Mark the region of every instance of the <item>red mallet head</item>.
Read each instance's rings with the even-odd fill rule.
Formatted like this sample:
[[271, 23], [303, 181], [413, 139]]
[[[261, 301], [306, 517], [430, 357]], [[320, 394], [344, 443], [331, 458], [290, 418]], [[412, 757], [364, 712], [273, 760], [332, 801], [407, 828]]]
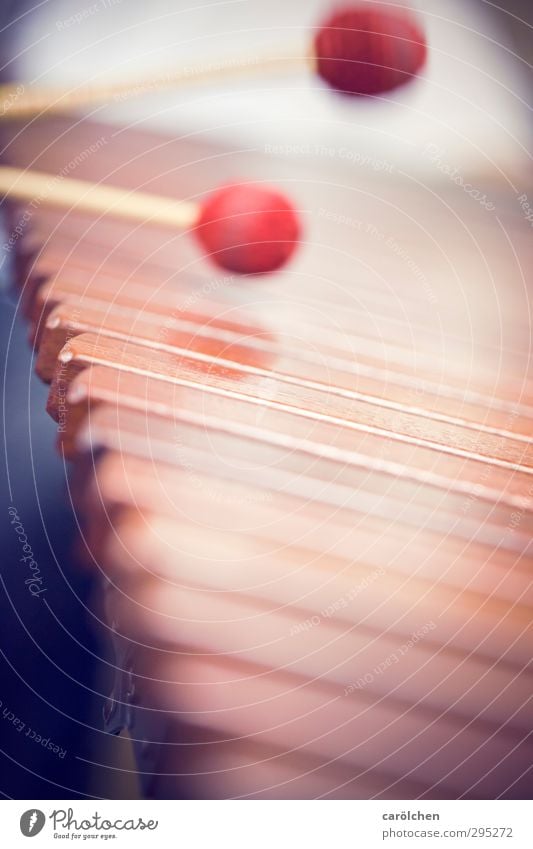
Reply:
[[369, 2], [336, 11], [317, 32], [314, 44], [318, 73], [331, 87], [344, 93], [355, 95], [377, 95], [391, 90], [409, 81], [419, 73], [426, 60], [426, 40], [417, 18], [412, 13], [399, 8], [380, 6]]
[[296, 212], [286, 198], [277, 190], [259, 185], [243, 184], [224, 186], [213, 193], [203, 202], [195, 230], [197, 236], [203, 248], [217, 264], [230, 271], [245, 274], [256, 274], [274, 271], [285, 263], [294, 251], [300, 237], [300, 226]]

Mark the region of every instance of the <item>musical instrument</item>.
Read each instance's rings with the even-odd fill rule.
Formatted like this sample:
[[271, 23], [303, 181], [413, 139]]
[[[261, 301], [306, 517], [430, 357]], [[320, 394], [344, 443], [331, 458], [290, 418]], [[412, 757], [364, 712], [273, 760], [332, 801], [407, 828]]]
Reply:
[[343, 169], [329, 162], [322, 172], [290, 162], [78, 120], [53, 118], [33, 128], [9, 124], [1, 128], [10, 166], [57, 174], [74, 162], [77, 179], [176, 197], [199, 196], [219, 181], [221, 168], [252, 174], [289, 188], [307, 222], [303, 248], [287, 270], [254, 280], [214, 275], [181, 233], [47, 205], [11, 203], [12, 254], [17, 256], [23, 308], [37, 352], [37, 373], [50, 384], [48, 409], [58, 422], [59, 449], [74, 466], [72, 492], [87, 566], [101, 574], [108, 623], [117, 645], [117, 684], [105, 711], [109, 731], [129, 726], [146, 795], [168, 798], [519, 798], [527, 795], [532, 761], [530, 730], [531, 674], [532, 385], [528, 372], [530, 231], [511, 187], [494, 176], [482, 187], [493, 210], [450, 182], [424, 183], [396, 173], [347, 180]]
[[245, 274], [268, 273], [279, 268], [290, 258], [298, 242], [300, 227], [297, 215], [288, 200], [278, 191], [268, 186], [243, 184], [226, 185], [214, 191], [203, 202], [177, 201], [143, 192], [134, 192], [72, 179], [56, 180], [47, 174], [0, 166], [0, 189], [6, 197], [24, 199], [70, 209], [74, 207], [83, 212], [116, 216], [143, 223], [150, 223], [191, 231], [211, 260], [227, 270]]
[[251, 55], [215, 59], [211, 57], [201, 66], [179, 68], [161, 75], [114, 84], [86, 85], [74, 89], [10, 84], [0, 87], [0, 100], [8, 106], [0, 116], [0, 121], [64, 111], [143, 95], [149, 92], [174, 89], [194, 83], [217, 82], [227, 78], [284, 73], [304, 67], [315, 73], [334, 90], [350, 95], [371, 96], [388, 92], [414, 79], [420, 72], [426, 62], [426, 38], [420, 23], [412, 12], [406, 9], [353, 3], [335, 11], [317, 26], [311, 45], [304, 51], [293, 48], [281, 52], [278, 46], [263, 56]]

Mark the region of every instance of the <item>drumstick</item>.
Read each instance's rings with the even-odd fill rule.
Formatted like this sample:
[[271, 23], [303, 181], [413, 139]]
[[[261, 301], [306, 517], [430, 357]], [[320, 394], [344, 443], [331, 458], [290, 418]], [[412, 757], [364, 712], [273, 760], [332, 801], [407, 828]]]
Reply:
[[426, 60], [426, 45], [425, 36], [417, 17], [404, 9], [365, 3], [353, 4], [334, 12], [316, 29], [308, 50], [282, 53], [274, 51], [262, 56], [256, 54], [210, 61], [193, 67], [180, 67], [166, 74], [133, 81], [100, 85], [86, 85], [70, 90], [64, 88], [15, 85], [0, 87], [0, 120], [11, 119], [60, 111], [139, 96], [150, 91], [179, 88], [194, 82], [216, 82], [233, 77], [291, 72], [298, 69], [306, 69], [316, 73], [332, 88], [345, 94], [372, 96], [394, 89], [418, 75]]
[[229, 271], [244, 274], [266, 273], [277, 269], [289, 259], [298, 243], [300, 228], [297, 214], [290, 202], [277, 189], [260, 184], [230, 184], [221, 186], [199, 203], [192, 201], [176, 201], [171, 198], [134, 190], [129, 190], [80, 180], [61, 178], [51, 174], [2, 166], [0, 170], [0, 193], [9, 198], [30, 201], [38, 205], [45, 204], [173, 228], [192, 231], [204, 250], [214, 262]]

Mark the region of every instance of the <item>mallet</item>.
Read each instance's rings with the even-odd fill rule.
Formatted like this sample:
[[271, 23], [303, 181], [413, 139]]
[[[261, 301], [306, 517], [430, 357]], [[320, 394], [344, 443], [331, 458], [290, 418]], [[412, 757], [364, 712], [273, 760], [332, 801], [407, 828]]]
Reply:
[[35, 201], [45, 204], [100, 214], [192, 231], [208, 256], [217, 264], [227, 270], [242, 274], [259, 274], [273, 271], [283, 265], [293, 253], [299, 240], [300, 230], [298, 215], [291, 204], [279, 190], [260, 184], [232, 184], [221, 186], [199, 203], [188, 201], [175, 201], [167, 197], [78, 180], [55, 177], [51, 174], [0, 166], [0, 192], [7, 198]]
[[256, 55], [213, 61], [195, 68], [179, 68], [164, 76], [101, 86], [82, 86], [76, 89], [5, 86], [0, 88], [0, 120], [65, 110], [137, 96], [156, 90], [172, 89], [194, 82], [218, 81], [227, 77], [288, 71], [307, 66], [335, 90], [348, 95], [375, 96], [392, 90], [416, 77], [424, 65], [426, 58], [426, 44], [425, 35], [418, 17], [406, 9], [367, 2], [358, 2], [339, 9], [329, 16], [315, 31], [308, 52], [280, 55], [273, 51], [261, 58]]

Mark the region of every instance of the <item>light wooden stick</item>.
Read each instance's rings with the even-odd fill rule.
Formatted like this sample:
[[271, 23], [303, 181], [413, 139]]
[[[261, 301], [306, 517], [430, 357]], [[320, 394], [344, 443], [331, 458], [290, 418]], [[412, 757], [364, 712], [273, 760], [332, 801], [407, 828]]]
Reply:
[[196, 223], [200, 209], [199, 205], [193, 202], [175, 201], [166, 197], [138, 191], [127, 190], [79, 180], [63, 178], [56, 175], [8, 167], [0, 167], [0, 191], [3, 196], [32, 201], [37, 205], [46, 204], [101, 214], [106, 214], [137, 221], [147, 221], [165, 226], [171, 226], [181, 229], [188, 229]]
[[291, 52], [285, 50], [285, 54], [248, 56], [235, 59], [220, 59], [204, 65], [185, 66], [168, 73], [125, 82], [96, 85], [83, 85], [77, 88], [26, 86], [20, 83], [0, 87], [0, 122], [20, 118], [67, 111], [100, 103], [105, 105], [111, 102], [120, 102], [152, 92], [178, 88], [194, 83], [217, 82], [226, 78], [274, 73], [285, 73], [314, 65], [314, 57], [301, 51]]

